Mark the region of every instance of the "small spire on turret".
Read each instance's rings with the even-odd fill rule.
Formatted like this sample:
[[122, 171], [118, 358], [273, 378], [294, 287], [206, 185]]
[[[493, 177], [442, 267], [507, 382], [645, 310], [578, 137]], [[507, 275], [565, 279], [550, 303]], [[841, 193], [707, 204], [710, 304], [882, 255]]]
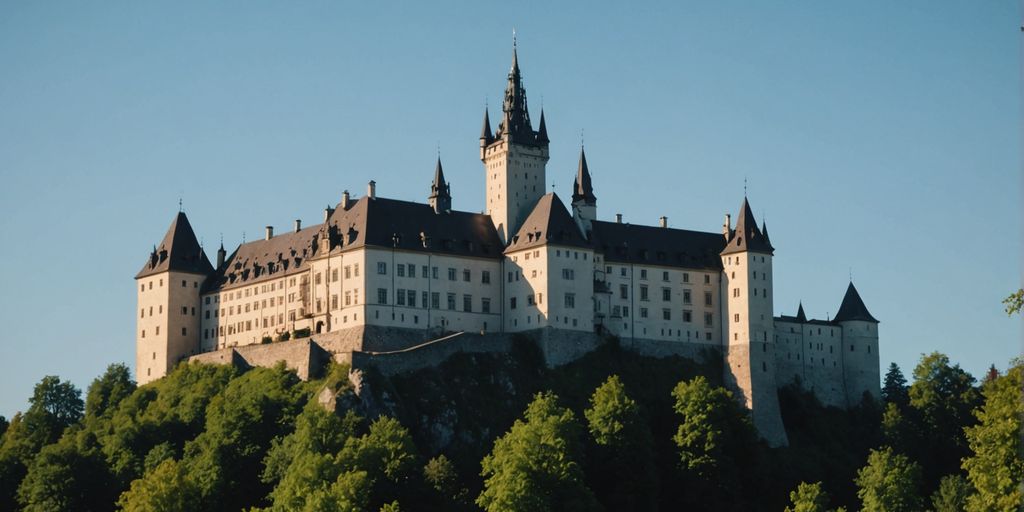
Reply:
[[482, 130], [480, 138], [485, 144], [489, 144], [494, 138], [491, 130], [489, 118], [489, 108], [485, 106], [485, 113]]
[[802, 323], [807, 321], [807, 318], [802, 305], [802, 301], [801, 300], [798, 307], [798, 311], [796, 317], [798, 321]]
[[435, 175], [431, 187], [431, 194], [428, 198], [428, 202], [433, 208], [436, 213], [450, 212], [451, 208], [451, 204], [450, 185], [446, 183], [440, 158], [438, 155], [435, 171]]
[[581, 150], [577, 174], [574, 182], [572, 200], [573, 203], [582, 202], [586, 204], [596, 204], [596, 197], [593, 192], [592, 181], [587, 163], [584, 149], [581, 144]]
[[548, 136], [546, 126], [545, 116], [544, 111], [542, 106], [539, 128], [537, 134], [537, 142], [542, 144], [546, 144], [550, 142]]

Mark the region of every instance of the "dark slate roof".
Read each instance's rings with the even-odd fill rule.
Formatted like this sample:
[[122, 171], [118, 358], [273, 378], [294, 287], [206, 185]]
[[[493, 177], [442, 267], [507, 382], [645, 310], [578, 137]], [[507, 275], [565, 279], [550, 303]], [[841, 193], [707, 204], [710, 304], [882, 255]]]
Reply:
[[590, 248], [589, 244], [580, 232], [579, 228], [558, 196], [554, 193], [548, 193], [540, 198], [535, 206], [518, 231], [513, 237], [505, 252], [507, 253], [547, 244]]
[[544, 111], [542, 107], [539, 127], [537, 133], [537, 141], [540, 143], [545, 144], [550, 142], [547, 132], [545, 117]]
[[732, 233], [728, 243], [721, 253], [723, 255], [749, 251], [769, 254], [773, 254], [774, 250], [767, 237], [758, 227], [748, 201], [745, 197], [738, 216], [736, 228]]
[[367, 246], [372, 246], [404, 250], [496, 259], [502, 258], [502, 244], [489, 215], [457, 211], [435, 213], [431, 205], [378, 197], [373, 200], [365, 196], [346, 209], [339, 206], [330, 217], [328, 221], [331, 237], [332, 253]]
[[853, 320], [866, 321], [876, 323], [880, 323], [869, 312], [852, 282], [850, 283], [838, 311], [833, 321], [838, 322]]
[[[492, 131], [490, 126], [489, 113], [488, 109], [485, 106], [485, 115], [481, 134], [480, 138], [486, 142], [486, 143], [490, 143], [493, 139]], [[543, 120], [543, 113], [542, 115], [542, 122]]]
[[307, 270], [309, 266], [309, 261], [315, 254], [317, 238], [322, 229], [322, 223], [298, 230], [278, 234], [268, 240], [264, 238], [242, 244], [225, 260], [225, 264], [204, 284], [203, 292], [228, 289], [278, 278]]
[[205, 255], [187, 218], [183, 212], [179, 212], [171, 224], [161, 243], [155, 248], [141, 270], [136, 274], [136, 279], [168, 271], [187, 272], [196, 274], [207, 275], [213, 271], [211, 264]]
[[796, 317], [792, 316], [782, 315], [778, 317], [774, 317], [779, 321], [796, 323], [807, 323], [808, 321], [801, 302], [798, 307], [798, 311]]
[[722, 270], [720, 254], [726, 242], [722, 234], [600, 221], [592, 221], [593, 244], [605, 257], [607, 262], [632, 263], [686, 268]]
[[536, 145], [547, 145], [546, 141], [539, 140], [539, 134], [533, 130], [528, 110], [526, 93], [519, 67], [516, 49], [513, 47], [513, 59], [511, 68], [509, 73], [502, 107], [503, 115], [495, 134], [495, 138], [501, 138], [507, 134], [511, 141], [521, 144]]
[[573, 192], [572, 201], [575, 203], [582, 201], [586, 204], [596, 204], [596, 197], [593, 192], [592, 180], [589, 171], [584, 150], [582, 146], [579, 160], [578, 171], [573, 186]]

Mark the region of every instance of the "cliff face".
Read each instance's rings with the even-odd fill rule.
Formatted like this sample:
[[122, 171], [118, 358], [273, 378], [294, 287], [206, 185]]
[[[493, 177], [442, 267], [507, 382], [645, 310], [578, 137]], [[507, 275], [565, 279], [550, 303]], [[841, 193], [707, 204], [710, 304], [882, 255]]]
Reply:
[[627, 392], [642, 405], [655, 437], [666, 444], [662, 453], [675, 454], [669, 445], [671, 436], [680, 419], [673, 417], [671, 390], [680, 381], [702, 374], [717, 385], [721, 384], [721, 365], [717, 357], [709, 357], [706, 364], [679, 357], [651, 358], [620, 349], [613, 344], [605, 346], [571, 363], [552, 369], [546, 368], [542, 355], [534, 343], [519, 340], [508, 353], [466, 353], [456, 354], [438, 366], [389, 377], [370, 369], [358, 376], [363, 413], [372, 416], [384, 414], [396, 417], [412, 431], [416, 444], [426, 456], [445, 454], [466, 474], [478, 474], [480, 460], [492, 448], [494, 439], [508, 430], [537, 392], [551, 389], [575, 412], [579, 421], [585, 425], [583, 413], [594, 390], [612, 374], [618, 374], [626, 386]]

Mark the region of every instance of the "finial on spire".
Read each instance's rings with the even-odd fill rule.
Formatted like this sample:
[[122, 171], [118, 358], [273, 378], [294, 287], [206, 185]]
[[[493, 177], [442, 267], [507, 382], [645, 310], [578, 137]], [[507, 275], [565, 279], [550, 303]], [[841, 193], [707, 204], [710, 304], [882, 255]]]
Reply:
[[746, 175], [744, 178], [744, 196], [746, 199], [747, 195], [748, 181]]
[[223, 233], [221, 232], [219, 237], [220, 239], [220, 248], [223, 249]]
[[513, 42], [513, 46], [515, 50], [517, 43], [516, 31], [514, 27], [512, 28]]
[[183, 201], [181, 196], [179, 196], [179, 201], [178, 199], [179, 207], [179, 213], [183, 212]]
[[849, 280], [852, 284], [852, 267], [849, 267], [848, 271], [849, 275]]
[[584, 146], [584, 130], [585, 129], [581, 128], [580, 133], [580, 140], [581, 148], [585, 147]]

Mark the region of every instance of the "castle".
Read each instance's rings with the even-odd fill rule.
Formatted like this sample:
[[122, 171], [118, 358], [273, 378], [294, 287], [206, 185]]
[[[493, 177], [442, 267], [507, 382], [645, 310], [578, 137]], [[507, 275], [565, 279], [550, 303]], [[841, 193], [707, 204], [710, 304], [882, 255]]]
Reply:
[[486, 109], [478, 148], [486, 176], [486, 214], [453, 210], [451, 192], [439, 158], [426, 204], [378, 197], [373, 180], [361, 199], [344, 192], [336, 207], [324, 210], [322, 223], [275, 234], [269, 225], [263, 239], [243, 243], [228, 255], [222, 244], [211, 266], [184, 212], [179, 213], [138, 274], [137, 379], [141, 385], [167, 374], [178, 361], [201, 354], [263, 344], [299, 330], [336, 341], [332, 352], [403, 348], [449, 332], [495, 334], [543, 332], [550, 343], [576, 344], [599, 335], [616, 335], [624, 347], [655, 354], [715, 354], [723, 360], [725, 380], [751, 410], [756, 427], [770, 443], [787, 443], [778, 408], [776, 388], [797, 379], [827, 404], [846, 408], [861, 401], [864, 392], [879, 396], [878, 322], [868, 311], [851, 281], [835, 317], [827, 321], [806, 319], [801, 304], [796, 316], [774, 316], [772, 262], [775, 250], [765, 225], [759, 226], [745, 197], [733, 227], [729, 214], [718, 233], [670, 228], [663, 216], [658, 227], [597, 219], [598, 201], [582, 147], [569, 205], [554, 193], [545, 193], [549, 142], [543, 110], [536, 131], [531, 120], [515, 47], [500, 118], [494, 131]]

